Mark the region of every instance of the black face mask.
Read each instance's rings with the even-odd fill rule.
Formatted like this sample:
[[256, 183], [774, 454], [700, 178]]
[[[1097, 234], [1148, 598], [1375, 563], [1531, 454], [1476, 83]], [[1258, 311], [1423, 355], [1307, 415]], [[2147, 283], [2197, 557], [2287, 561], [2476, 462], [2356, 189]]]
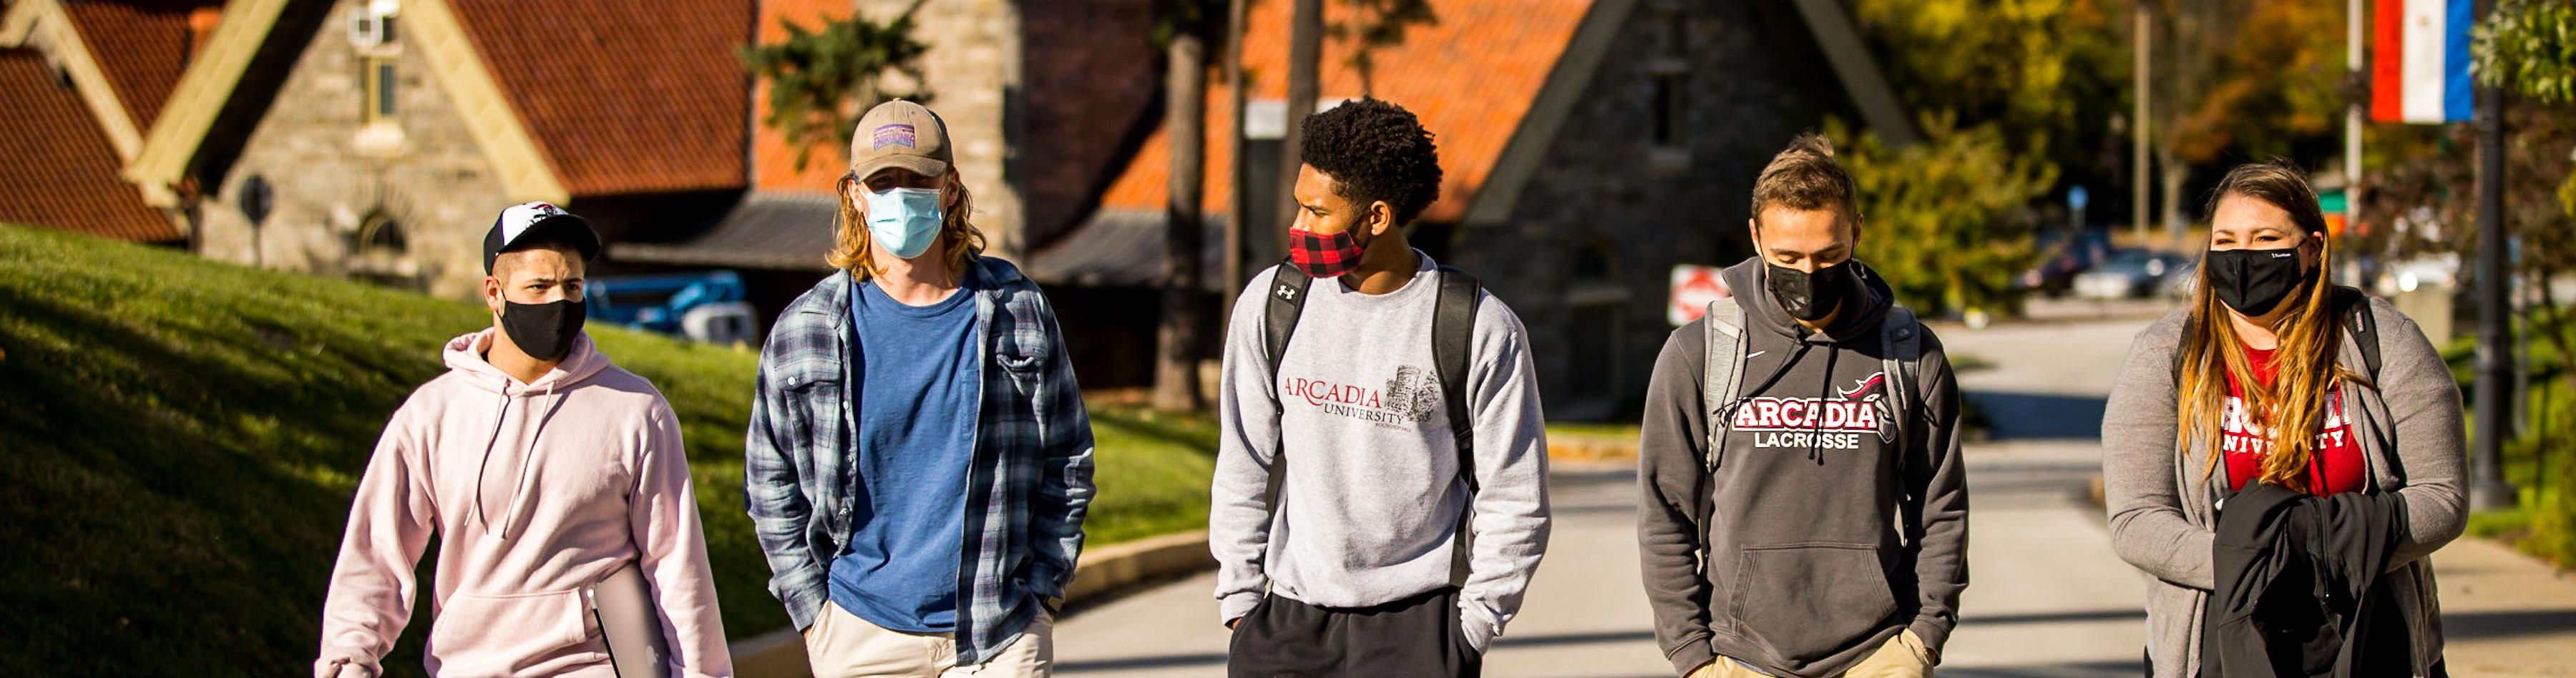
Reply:
[[1822, 319], [1834, 312], [1846, 299], [1857, 296], [1861, 286], [1856, 267], [1847, 261], [1809, 273], [1766, 262], [1766, 285], [1783, 310], [1796, 319], [1812, 322]]
[[505, 308], [501, 318], [502, 328], [514, 345], [532, 357], [545, 362], [559, 361], [568, 354], [582, 328], [586, 314], [586, 305], [584, 300], [567, 300], [537, 304], [524, 304], [505, 301]]
[[2311, 276], [2299, 260], [2298, 249], [2261, 249], [2211, 250], [2207, 254], [2207, 278], [2214, 294], [2227, 306], [2246, 316], [2261, 316], [2271, 311], [2281, 302], [2303, 286]]

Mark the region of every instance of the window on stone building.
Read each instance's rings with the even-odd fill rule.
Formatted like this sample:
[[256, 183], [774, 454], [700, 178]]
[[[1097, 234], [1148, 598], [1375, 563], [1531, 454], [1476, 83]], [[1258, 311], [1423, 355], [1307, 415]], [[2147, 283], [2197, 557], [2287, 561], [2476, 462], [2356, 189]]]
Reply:
[[393, 57], [369, 56], [362, 59], [362, 79], [365, 99], [363, 121], [368, 124], [391, 121], [396, 113], [396, 69]]
[[1683, 79], [1680, 74], [1658, 74], [1653, 77], [1653, 112], [1652, 140], [1657, 146], [1671, 147], [1683, 145], [1684, 95]]
[[1620, 282], [1615, 253], [1609, 242], [1596, 240], [1578, 249], [1572, 263], [1566, 300], [1572, 325], [1568, 345], [1570, 350], [1569, 392], [1573, 397], [1572, 408], [1585, 416], [1604, 416], [1620, 405], [1619, 351], [1625, 342], [1621, 324], [1632, 293]]
[[360, 248], [362, 252], [400, 255], [407, 252], [407, 238], [399, 221], [381, 213], [370, 216], [361, 229]]
[[346, 263], [346, 269], [351, 278], [383, 286], [418, 290], [423, 282], [418, 266], [408, 255], [408, 235], [400, 218], [379, 207], [363, 217], [352, 241]]

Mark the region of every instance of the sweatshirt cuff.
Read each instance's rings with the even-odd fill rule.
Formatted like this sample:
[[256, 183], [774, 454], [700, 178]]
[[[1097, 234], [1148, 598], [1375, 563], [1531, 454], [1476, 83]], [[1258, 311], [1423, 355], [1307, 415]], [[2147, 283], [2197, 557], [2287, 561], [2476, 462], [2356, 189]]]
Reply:
[[1230, 623], [1249, 614], [1261, 601], [1263, 594], [1256, 591], [1246, 591], [1232, 594], [1222, 597], [1220, 607], [1220, 624]]
[[1950, 625], [1933, 618], [1919, 618], [1906, 628], [1912, 631], [1937, 660], [1942, 649], [1951, 630]]
[[1481, 609], [1482, 605], [1477, 605], [1470, 601], [1462, 600], [1460, 604], [1460, 631], [1471, 648], [1480, 655], [1486, 652], [1494, 638], [1500, 634], [1500, 624]]
[[1704, 636], [1687, 641], [1667, 655], [1678, 676], [1689, 676], [1692, 672], [1714, 660], [1716, 655]]
[[314, 675], [318, 678], [376, 678], [379, 674], [378, 665], [344, 654], [333, 656], [327, 655], [316, 662]]

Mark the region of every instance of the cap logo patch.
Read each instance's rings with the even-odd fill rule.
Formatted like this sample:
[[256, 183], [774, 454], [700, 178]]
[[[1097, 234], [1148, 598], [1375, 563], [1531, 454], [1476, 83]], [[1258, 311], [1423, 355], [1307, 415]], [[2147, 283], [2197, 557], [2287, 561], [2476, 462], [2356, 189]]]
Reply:
[[882, 150], [890, 146], [899, 146], [905, 148], [916, 148], [916, 127], [910, 124], [897, 123], [878, 126], [872, 133], [873, 150]]
[[504, 210], [501, 220], [502, 234], [504, 243], [514, 240], [541, 219], [567, 214], [562, 209], [546, 202], [530, 202], [515, 205]]

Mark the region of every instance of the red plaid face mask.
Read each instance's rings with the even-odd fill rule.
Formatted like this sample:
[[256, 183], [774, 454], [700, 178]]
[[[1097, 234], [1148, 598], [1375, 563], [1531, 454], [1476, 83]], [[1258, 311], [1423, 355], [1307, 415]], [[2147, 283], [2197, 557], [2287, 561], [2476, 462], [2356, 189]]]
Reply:
[[1364, 248], [1348, 230], [1330, 235], [1320, 234], [1301, 228], [1290, 228], [1289, 262], [1308, 276], [1319, 279], [1338, 278], [1359, 266]]

